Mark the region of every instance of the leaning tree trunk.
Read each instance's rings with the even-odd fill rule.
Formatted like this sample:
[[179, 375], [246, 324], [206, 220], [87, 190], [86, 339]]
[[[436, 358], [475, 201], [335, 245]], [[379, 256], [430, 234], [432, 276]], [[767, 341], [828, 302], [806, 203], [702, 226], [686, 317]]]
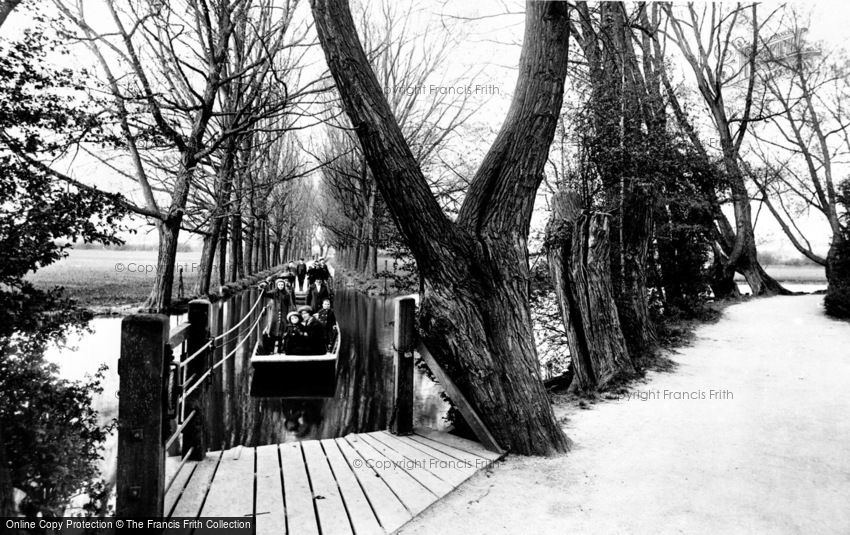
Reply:
[[180, 227], [182, 219], [181, 215], [178, 215], [157, 223], [159, 236], [158, 255], [154, 285], [146, 303], [147, 308], [164, 314], [170, 306], [174, 279], [174, 272]]
[[198, 149], [198, 142], [191, 142], [182, 155], [180, 162], [180, 169], [173, 187], [172, 200], [165, 218], [157, 223], [159, 235], [158, 255], [155, 281], [150, 294], [145, 304], [146, 308], [159, 312], [165, 313], [171, 305], [178, 240], [195, 165], [194, 154]]
[[525, 253], [506, 240], [487, 241], [486, 249], [505, 261], [496, 263], [473, 252], [478, 247], [470, 247], [467, 254], [453, 244], [443, 243], [449, 266], [425, 278], [425, 287], [421, 299], [419, 322], [424, 343], [482, 417], [498, 442], [518, 454], [550, 454], [568, 449], [568, 442], [554, 417], [550, 402], [540, 375], [528, 299], [528, 271]]
[[[750, 200], [743, 175], [730, 139], [726, 134], [729, 130], [727, 126], [720, 128], [721, 137], [720, 141], [724, 149], [724, 164], [730, 187], [735, 219], [735, 241], [730, 250], [725, 251], [729, 256], [726, 272], [734, 270], [743, 275], [751, 289], [751, 293], [755, 296], [786, 295], [791, 293], [765, 272], [758, 260]], [[720, 111], [714, 113], [715, 117], [720, 116]]]
[[559, 192], [553, 199], [553, 211], [546, 230], [547, 254], [550, 272], [555, 285], [558, 302], [567, 335], [572, 368], [578, 389], [584, 392], [603, 390], [616, 379], [633, 374], [635, 370], [629, 356], [625, 338], [621, 328], [611, 280], [610, 266], [609, 215], [600, 213], [591, 214], [583, 213], [579, 196], [573, 192]]
[[713, 260], [711, 269], [710, 286], [715, 299], [724, 299], [737, 298], [741, 296], [740, 291], [734, 278], [735, 272], [728, 262], [728, 258], [720, 245], [716, 243], [713, 246]]
[[423, 283], [419, 320], [424, 342], [483, 419], [499, 444], [519, 454], [551, 454], [567, 450], [569, 444], [555, 416], [541, 379], [531, 322], [528, 292], [527, 237], [536, 192], [540, 184], [563, 99], [569, 44], [569, 5], [561, 2], [527, 2], [525, 35], [513, 100], [501, 129], [475, 176], [455, 222], [444, 215], [392, 112], [357, 35], [346, 0], [311, 0], [311, 7], [322, 48], [347, 113], [356, 132], [381, 195], [416, 260]]
[[203, 295], [208, 294], [212, 276], [216, 250], [218, 246], [218, 236], [220, 232], [220, 222], [217, 226], [214, 222], [211, 227], [208, 235], [204, 236], [201, 256], [198, 267], [198, 277], [192, 291], [193, 295]]

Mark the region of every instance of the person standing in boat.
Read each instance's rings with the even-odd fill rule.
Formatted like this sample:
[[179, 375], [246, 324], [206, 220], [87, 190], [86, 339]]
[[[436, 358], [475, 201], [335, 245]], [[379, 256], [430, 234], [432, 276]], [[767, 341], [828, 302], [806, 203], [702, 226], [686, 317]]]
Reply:
[[305, 278], [308, 273], [307, 265], [302, 257], [295, 268], [295, 274], [297, 278], [298, 282], [298, 288], [303, 288]]
[[263, 290], [263, 296], [269, 301], [268, 306], [267, 313], [266, 327], [263, 332], [263, 346], [264, 352], [269, 353], [274, 350], [275, 342], [280, 345], [284, 331], [284, 317], [295, 305], [291, 290], [287, 288], [287, 280], [283, 277], [278, 277], [274, 283], [274, 287], [269, 288], [267, 282], [260, 283], [260, 286]]
[[[321, 281], [327, 288], [331, 298], [333, 297], [333, 293], [328, 285], [328, 281], [330, 277], [329, 271], [326, 265], [324, 263], [322, 258], [318, 260], [314, 261], [308, 271], [308, 279], [311, 290], [317, 281]], [[320, 305], [321, 301], [317, 304]]]
[[322, 308], [315, 315], [317, 319], [321, 322], [324, 327], [325, 336], [327, 351], [330, 352], [333, 348], [335, 341], [337, 332], [335, 314], [332, 308], [330, 299], [323, 299]]
[[321, 306], [325, 299], [332, 299], [325, 283], [320, 279], [316, 279], [315, 282], [312, 282], [309, 289], [306, 302], [310, 306], [312, 310], [318, 310], [323, 307]]

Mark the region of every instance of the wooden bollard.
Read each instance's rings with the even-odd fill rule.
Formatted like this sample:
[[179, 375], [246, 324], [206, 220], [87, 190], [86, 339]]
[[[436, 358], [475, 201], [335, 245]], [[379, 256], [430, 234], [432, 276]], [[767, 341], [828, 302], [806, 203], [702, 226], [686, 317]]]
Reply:
[[[205, 402], [206, 387], [202, 384], [186, 399], [184, 413], [187, 418], [195, 410], [195, 415], [182, 432], [182, 455], [186, 455], [190, 448], [194, 448], [190, 460], [202, 460], [206, 452], [206, 440], [204, 428], [204, 421], [206, 417]], [[203, 299], [189, 301], [188, 318], [190, 325], [186, 341], [186, 356], [191, 356], [209, 340], [210, 302]], [[210, 351], [204, 351], [188, 363], [185, 375], [187, 379], [192, 378], [184, 388], [188, 389], [206, 372], [210, 365], [209, 359]]]
[[395, 408], [395, 417], [392, 422], [391, 432], [398, 435], [405, 435], [413, 433], [413, 401], [414, 379], [414, 363], [413, 352], [416, 345], [415, 316], [415, 300], [411, 298], [403, 298], [396, 301], [394, 329], [394, 352], [395, 386], [394, 390]]
[[169, 321], [167, 316], [158, 314], [133, 314], [122, 319], [120, 357], [118, 368], [120, 378], [119, 391], [116, 515], [122, 517], [160, 517], [163, 513], [163, 498], [165, 471], [165, 454], [163, 444], [163, 429], [166, 407], [165, 382], [169, 364], [166, 360], [166, 347], [169, 335]]

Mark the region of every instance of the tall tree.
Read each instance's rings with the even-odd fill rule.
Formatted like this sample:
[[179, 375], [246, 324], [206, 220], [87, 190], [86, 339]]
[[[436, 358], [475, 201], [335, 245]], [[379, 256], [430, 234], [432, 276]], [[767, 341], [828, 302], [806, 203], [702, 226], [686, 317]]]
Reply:
[[[747, 189], [746, 176], [740, 165], [741, 148], [752, 122], [756, 119], [753, 98], [757, 72], [756, 58], [759, 45], [759, 35], [764, 21], [760, 21], [756, 4], [738, 5], [728, 8], [715, 2], [699, 8], [693, 2], [681, 7], [663, 3], [670, 28], [667, 32], [680, 51], [690, 69], [717, 135], [724, 180], [729, 190], [734, 212], [734, 227], [730, 224], [716, 198], [712, 204], [717, 225], [716, 278], [713, 288], [718, 297], [737, 294], [737, 288], [732, 279], [737, 271], [744, 276], [754, 295], [768, 295], [789, 293], [782, 286], [765, 272], [758, 260], [751, 205], [751, 197]], [[674, 104], [681, 127], [691, 135], [695, 146], [709, 159], [705, 146], [681, 109]], [[745, 53], [746, 61], [737, 65], [738, 55], [734, 40], [742, 28], [748, 30], [750, 47]], [[740, 101], [732, 98], [733, 91], [743, 84], [743, 89]]]
[[[844, 104], [850, 95], [850, 62], [838, 53], [827, 50], [808, 39], [805, 25], [796, 10], [789, 9], [776, 34], [761, 37], [759, 83], [766, 105], [768, 119], [754, 134], [753, 152], [757, 165], [745, 167], [762, 194], [762, 199], [794, 247], [808, 259], [825, 267], [830, 293], [832, 289], [850, 287], [849, 272], [842, 268], [850, 246], [846, 243], [850, 230], [843, 219], [839, 186], [842, 168], [850, 155], [850, 117]], [[825, 219], [831, 235], [826, 255], [816, 250], [797, 220], [813, 211]]]
[[782, 32], [773, 38], [764, 38], [760, 60], [765, 66], [760, 72], [759, 80], [767, 104], [769, 120], [755, 133], [756, 141], [753, 152], [763, 171], [752, 176], [763, 195], [764, 202], [798, 251], [814, 262], [827, 266], [827, 255], [819, 254], [795, 223], [798, 213], [791, 207], [796, 205], [817, 210], [826, 220], [832, 234], [840, 240], [843, 233], [836, 187], [841, 164], [850, 154], [850, 117], [841, 102], [850, 95], [849, 66], [846, 61], [823, 52], [806, 39], [805, 30], [799, 23], [796, 13], [791, 13], [791, 18]]
[[[657, 96], [658, 89], [648, 65], [644, 64], [644, 72], [635, 49], [632, 32], [624, 4], [619, 2], [601, 3], [594, 14], [586, 2], [578, 2], [577, 7], [578, 23], [573, 35], [584, 54], [589, 91], [586, 106], [588, 132], [582, 133], [581, 138], [600, 188], [600, 198], [596, 202], [611, 214], [611, 275], [620, 318], [631, 356], [636, 357], [650, 350], [655, 344], [655, 330], [649, 314], [647, 280], [647, 268], [653, 228], [653, 207], [658, 188], [653, 179], [651, 165], [658, 156], [650, 144], [664, 144], [665, 106]], [[593, 200], [585, 198], [588, 208]]]
[[567, 449], [568, 442], [556, 420], [540, 377], [529, 311], [527, 241], [534, 199], [540, 182], [562, 103], [569, 47], [569, 5], [562, 2], [527, 2], [525, 33], [514, 96], [504, 124], [472, 181], [456, 221], [449, 220], [439, 206], [393, 114], [360, 43], [346, 0], [311, 0], [311, 7], [322, 46], [342, 101], [388, 209], [413, 252], [423, 283], [419, 321], [425, 343], [479, 412], [499, 443], [520, 454], [552, 454]]

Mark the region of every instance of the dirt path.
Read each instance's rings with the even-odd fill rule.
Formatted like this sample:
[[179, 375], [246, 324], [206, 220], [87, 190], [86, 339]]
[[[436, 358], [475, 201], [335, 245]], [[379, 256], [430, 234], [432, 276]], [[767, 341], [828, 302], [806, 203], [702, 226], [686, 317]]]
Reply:
[[[632, 391], [649, 399], [618, 399], [570, 414], [566, 430], [575, 443], [572, 453], [555, 459], [512, 457], [489, 472], [478, 474], [457, 491], [403, 529], [401, 533], [456, 533], [464, 535], [514, 533], [850, 533], [850, 324], [830, 320], [822, 314], [821, 295], [754, 300], [728, 308], [719, 322], [699, 328], [695, 343], [672, 357], [681, 365], [672, 373], [653, 373]], [[676, 396], [684, 392], [701, 399], [663, 399], [666, 394]]]

